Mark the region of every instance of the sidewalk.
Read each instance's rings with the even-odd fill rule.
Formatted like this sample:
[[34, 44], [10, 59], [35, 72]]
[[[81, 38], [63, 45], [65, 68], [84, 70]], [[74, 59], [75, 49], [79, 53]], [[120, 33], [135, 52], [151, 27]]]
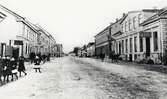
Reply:
[[[167, 74], [167, 66], [154, 64], [140, 64], [135, 62], [131, 62], [123, 61], [118, 60], [118, 62], [113, 62], [113, 64], [123, 65], [130, 66], [136, 66], [136, 68], [141, 68], [152, 71], [157, 71], [158, 72]], [[110, 63], [112, 62], [108, 59], [105, 59], [104, 62]], [[98, 61], [101, 61], [101, 59], [98, 59], [92, 58]]]

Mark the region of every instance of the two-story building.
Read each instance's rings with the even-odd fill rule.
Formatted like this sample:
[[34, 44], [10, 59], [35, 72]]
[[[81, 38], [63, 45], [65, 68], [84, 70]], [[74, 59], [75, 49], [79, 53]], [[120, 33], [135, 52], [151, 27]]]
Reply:
[[[119, 22], [122, 31], [115, 35], [117, 35], [118, 35], [116, 39], [116, 46], [115, 44], [116, 52], [118, 52], [120, 54], [122, 58], [130, 61], [134, 61], [138, 59], [138, 58], [142, 58], [144, 57], [142, 52], [143, 52], [146, 50], [141, 46], [145, 46], [145, 43], [144, 43], [146, 39], [141, 38], [141, 35], [144, 35], [141, 32], [143, 27], [140, 26], [140, 24], [150, 17], [158, 12], [158, 10], [156, 9], [143, 9], [145, 10], [137, 11], [131, 11], [126, 14], [125, 13]], [[113, 35], [114, 37], [114, 34], [110, 33]], [[148, 39], [147, 43], [149, 41]]]
[[108, 57], [109, 53], [109, 38], [110, 34], [109, 30], [110, 32], [109, 27], [108, 25], [106, 28], [95, 36], [95, 54], [97, 57], [101, 57], [99, 56], [103, 54], [104, 55], [106, 56], [104, 57]]
[[151, 57], [154, 61], [154, 62], [159, 63], [159, 60], [161, 60], [163, 55], [167, 49], [167, 8], [165, 8], [161, 9], [157, 14], [155, 14], [141, 23], [142, 28], [143, 27], [141, 32], [139, 36], [140, 36], [140, 39], [143, 39], [143, 45], [140, 45], [140, 51], [143, 55]]
[[[6, 44], [6, 45], [13, 46], [13, 52], [14, 56], [18, 56], [17, 57], [22, 55], [26, 57], [28, 57], [30, 52], [36, 50], [34, 46], [37, 42], [37, 37], [38, 33], [34, 27], [23, 17], [19, 15], [5, 7], [1, 5], [0, 6], [0, 12], [4, 14], [1, 15], [3, 19], [1, 20], [0, 25], [0, 33], [2, 33], [2, 35], [0, 39], [0, 42], [2, 42]], [[11, 47], [6, 47], [9, 48]]]

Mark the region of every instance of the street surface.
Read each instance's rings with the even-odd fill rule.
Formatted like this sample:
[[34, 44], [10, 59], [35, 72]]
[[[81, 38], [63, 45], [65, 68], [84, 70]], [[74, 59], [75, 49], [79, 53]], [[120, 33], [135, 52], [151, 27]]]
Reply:
[[53, 60], [42, 65], [42, 73], [37, 73], [32, 69], [34, 65], [27, 65], [28, 71], [27, 69], [28, 75], [24, 76], [15, 81], [0, 87], [0, 98], [3, 99], [167, 99], [167, 75], [160, 73], [152, 71], [148, 71], [143, 69], [131, 66], [126, 66], [109, 63], [101, 62], [99, 60], [86, 58], [62, 57], [64, 58], [57, 58]]

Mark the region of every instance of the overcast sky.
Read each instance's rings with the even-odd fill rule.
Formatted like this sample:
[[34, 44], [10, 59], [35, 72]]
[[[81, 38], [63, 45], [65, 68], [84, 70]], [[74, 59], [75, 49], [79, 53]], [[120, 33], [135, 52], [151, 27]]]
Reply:
[[57, 43], [62, 43], [64, 48], [64, 52], [68, 52], [72, 50], [74, 46], [83, 46], [83, 45], [88, 43], [89, 42], [94, 41], [94, 36], [102, 30], [112, 22], [114, 22], [116, 18], [120, 18], [122, 15], [122, 13], [127, 13], [128, 11], [144, 9], [145, 8], [162, 8], [167, 6], [167, 0], [0, 0], [0, 3], [10, 9], [21, 15], [21, 16], [25, 17], [33, 23], [38, 23], [42, 26], [55, 37]]

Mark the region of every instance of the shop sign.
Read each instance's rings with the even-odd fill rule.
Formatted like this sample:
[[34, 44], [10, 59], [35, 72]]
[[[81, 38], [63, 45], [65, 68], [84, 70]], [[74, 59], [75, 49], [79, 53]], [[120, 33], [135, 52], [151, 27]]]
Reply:
[[14, 40], [14, 45], [23, 45], [23, 41], [19, 40]]
[[139, 36], [142, 37], [149, 37], [150, 39], [151, 35], [151, 32], [140, 32]]

